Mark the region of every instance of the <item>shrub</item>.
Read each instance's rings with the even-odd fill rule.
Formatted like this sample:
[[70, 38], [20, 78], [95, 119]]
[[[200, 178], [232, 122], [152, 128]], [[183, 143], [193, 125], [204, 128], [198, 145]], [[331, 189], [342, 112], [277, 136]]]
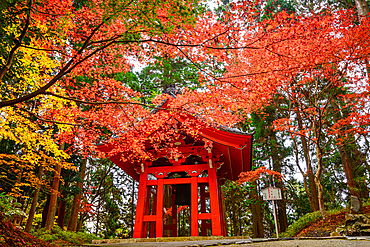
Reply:
[[300, 231], [314, 222], [318, 219], [322, 218], [321, 217], [320, 211], [315, 211], [317, 212], [309, 213], [301, 217], [288, 227], [286, 231], [280, 234], [280, 237], [293, 237], [300, 232]]
[[[319, 210], [315, 212], [306, 214], [300, 218], [288, 227], [286, 231], [280, 234], [280, 237], [294, 237], [306, 227], [307, 227], [316, 221], [322, 218]], [[344, 211], [346, 209], [341, 208], [337, 208], [326, 212], [329, 215], [338, 214]]]
[[27, 246], [50, 247], [55, 245], [51, 244], [35, 237], [30, 235], [30, 234], [24, 232], [18, 228], [14, 226], [11, 222], [7, 221], [6, 217], [1, 213], [0, 214], [0, 246], [12, 246], [16, 247], [18, 246], [20, 247]]
[[93, 239], [99, 239], [95, 235], [87, 233], [79, 232], [63, 231], [60, 227], [55, 225], [52, 230], [53, 231], [47, 231], [43, 228], [31, 232], [32, 234], [33, 235], [38, 237], [46, 241], [51, 242], [55, 242], [56, 240], [60, 240], [65, 241], [72, 244], [78, 245], [82, 245], [87, 243], [91, 243]]

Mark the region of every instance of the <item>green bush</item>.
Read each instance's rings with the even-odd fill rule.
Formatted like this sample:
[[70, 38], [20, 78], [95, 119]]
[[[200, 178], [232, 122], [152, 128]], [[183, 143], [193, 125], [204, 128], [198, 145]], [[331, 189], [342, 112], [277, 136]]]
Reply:
[[317, 212], [309, 213], [301, 217], [288, 227], [286, 231], [280, 234], [280, 237], [293, 237], [300, 232], [300, 231], [314, 222], [318, 219], [322, 218], [321, 217], [320, 211], [315, 211]]
[[[317, 220], [322, 218], [319, 210], [315, 212], [306, 214], [300, 218], [288, 227], [286, 231], [280, 234], [280, 237], [284, 238], [287, 237], [293, 237], [295, 236], [306, 227], [310, 225], [316, 221]], [[339, 214], [344, 210], [346, 209], [340, 208], [336, 209], [334, 209], [326, 212], [328, 215]]]
[[31, 232], [32, 234], [33, 235], [42, 239], [49, 242], [53, 242], [57, 240], [63, 240], [68, 242], [72, 244], [81, 245], [89, 243], [91, 243], [93, 239], [99, 239], [98, 237], [92, 234], [80, 232], [75, 233], [77, 232], [66, 231], [62, 230], [59, 226], [54, 226], [52, 230], [53, 231], [47, 231], [43, 228]]
[[43, 234], [40, 238], [48, 242], [54, 242], [52, 241], [58, 240], [58, 236], [50, 234], [51, 233], [45, 233], [47, 234]]
[[369, 206], [370, 204], [370, 197], [369, 199], [365, 199], [363, 202], [363, 206], [366, 207], [364, 206]]

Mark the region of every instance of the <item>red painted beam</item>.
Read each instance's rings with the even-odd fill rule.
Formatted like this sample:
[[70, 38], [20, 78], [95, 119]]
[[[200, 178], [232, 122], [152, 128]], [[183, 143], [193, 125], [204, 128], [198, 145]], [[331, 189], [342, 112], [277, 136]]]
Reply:
[[[191, 178], [176, 178], [172, 179], [164, 179], [164, 185], [168, 185], [185, 184], [190, 184], [191, 182]], [[208, 183], [209, 180], [208, 177], [199, 177], [198, 180], [198, 184], [201, 183]], [[155, 186], [158, 184], [158, 180], [148, 180], [147, 182], [147, 186]], [[209, 195], [208, 196], [209, 198]]]
[[156, 174], [161, 173], [179, 172], [188, 171], [197, 171], [195, 170], [203, 171], [207, 169], [208, 165], [206, 164], [193, 164], [195, 165], [190, 165], [172, 166], [154, 167], [149, 167], [148, 169], [148, 173]]
[[156, 221], [156, 215], [144, 215], [143, 220], [145, 222], [149, 222]]
[[211, 219], [211, 213], [200, 213], [202, 214], [198, 214], [198, 220], [206, 220]]

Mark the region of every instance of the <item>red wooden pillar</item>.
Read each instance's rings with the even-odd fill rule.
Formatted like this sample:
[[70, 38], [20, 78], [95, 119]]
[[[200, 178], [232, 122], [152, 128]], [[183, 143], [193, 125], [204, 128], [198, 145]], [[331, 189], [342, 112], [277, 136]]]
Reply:
[[[156, 226], [156, 221], [151, 221], [150, 234], [150, 238], [155, 238]], [[152, 209], [152, 213], [150, 214], [155, 215], [156, 215], [157, 196], [157, 194], [154, 194], [153, 197]]]
[[163, 193], [164, 187], [164, 175], [159, 175], [161, 176], [157, 176], [158, 181], [157, 186], [157, 197], [156, 224], [156, 237], [163, 237], [163, 207], [164, 191]]
[[193, 173], [190, 173], [191, 179], [191, 236], [199, 236], [198, 223], [198, 177], [199, 173], [197, 172]]
[[172, 193], [172, 237], [177, 237], [178, 233], [177, 235], [177, 205], [175, 203], [175, 195], [176, 194]]
[[147, 170], [148, 168], [142, 165], [142, 169], [140, 174], [139, 185], [138, 196], [136, 213], [135, 220], [135, 224], [134, 229], [133, 238], [139, 238], [143, 237], [143, 218], [144, 214], [145, 200], [147, 185]]
[[[200, 189], [200, 197], [201, 213], [206, 213], [206, 205], [205, 201], [206, 197], [205, 188], [205, 184], [201, 184], [199, 185]], [[207, 226], [206, 221], [208, 220], [201, 220], [201, 236], [207, 236]]]
[[220, 211], [219, 202], [219, 197], [217, 179], [216, 168], [214, 160], [210, 159], [209, 164], [214, 164], [211, 169], [210, 165], [208, 168], [209, 186], [210, 199], [211, 209], [211, 215], [212, 235], [215, 236], [220, 236], [222, 235], [221, 226]]
[[[145, 203], [144, 208], [144, 215], [148, 215], [150, 211], [151, 192], [151, 187], [152, 186], [147, 186], [146, 191]], [[148, 227], [148, 221], [143, 221], [143, 230], [142, 237], [145, 238], [147, 237]]]
[[221, 224], [221, 230], [222, 236], [226, 236], [225, 218], [224, 210], [223, 195], [222, 191], [221, 186], [220, 180], [218, 178], [218, 185], [219, 201], [220, 214]]

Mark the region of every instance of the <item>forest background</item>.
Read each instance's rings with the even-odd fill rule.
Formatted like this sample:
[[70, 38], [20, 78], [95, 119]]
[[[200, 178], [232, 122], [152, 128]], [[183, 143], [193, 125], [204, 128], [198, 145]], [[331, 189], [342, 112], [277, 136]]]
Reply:
[[[293, 222], [309, 212], [319, 211], [323, 218], [327, 217], [327, 210], [347, 206], [351, 195], [365, 202], [369, 199], [369, 73], [369, 5], [365, 0], [345, 1], [222, 1], [212, 11], [207, 3], [199, 1], [121, 0], [83, 0], [73, 1], [9, 0], [0, 4], [0, 78], [1, 82], [0, 123], [0, 180], [3, 205], [10, 197], [27, 216], [23, 223], [26, 233], [44, 227], [49, 230], [57, 223], [61, 229], [72, 231], [87, 231], [105, 238], [132, 236], [138, 184], [95, 149], [99, 144], [110, 143], [118, 147], [111, 153], [124, 152], [131, 154], [124, 158], [135, 161], [151, 158], [144, 148], [144, 143], [149, 140], [158, 150], [175, 138], [174, 133], [159, 130], [169, 116], [179, 114], [197, 114], [207, 125], [236, 127], [247, 132], [255, 131], [253, 172], [241, 174], [239, 182], [227, 181], [223, 188], [225, 203], [231, 207], [226, 211], [227, 235], [271, 236], [274, 231], [270, 203], [261, 201], [261, 189], [270, 186], [283, 188], [284, 199], [278, 203], [279, 228], [282, 233]], [[173, 96], [163, 93], [175, 89], [179, 92], [169, 106], [169, 111], [161, 117], [150, 113], [165, 99]], [[181, 212], [180, 235], [189, 235], [188, 208], [182, 207]], [[284, 178], [276, 181], [269, 174], [269, 169], [282, 173]], [[184, 125], [183, 131], [197, 139], [197, 133]], [[138, 71], [133, 69], [138, 63], [142, 68]], [[148, 135], [156, 129], [157, 135]], [[297, 179], [297, 172], [304, 179]], [[173, 156], [182, 155], [174, 151]]]

